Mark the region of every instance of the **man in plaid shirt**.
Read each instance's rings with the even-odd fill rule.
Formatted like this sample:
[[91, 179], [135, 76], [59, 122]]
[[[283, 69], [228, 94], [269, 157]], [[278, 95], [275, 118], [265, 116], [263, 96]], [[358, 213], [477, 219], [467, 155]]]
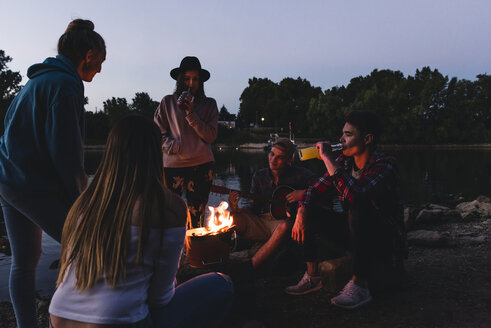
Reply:
[[[380, 124], [374, 113], [363, 111], [353, 111], [346, 116], [346, 120], [340, 140], [343, 146], [343, 154], [336, 159], [333, 153], [329, 142], [320, 142], [316, 144], [321, 159], [327, 168], [327, 172], [303, 194], [292, 232], [292, 238], [301, 244], [308, 243], [312, 237], [309, 230], [316, 219], [315, 215], [309, 215], [309, 210], [324, 193], [336, 190], [345, 210], [345, 216], [340, 218], [333, 216], [321, 218], [328, 227], [328, 235], [345, 235], [353, 255], [354, 265], [354, 273], [350, 281], [339, 294], [331, 300], [332, 304], [341, 307], [351, 309], [370, 302], [372, 298], [368, 286], [374, 264], [381, 264], [388, 268], [396, 268], [398, 272], [402, 271], [402, 261], [407, 255], [407, 246], [404, 229], [402, 203], [400, 195], [400, 179], [395, 158], [378, 151], [376, 145], [380, 132]], [[298, 285], [287, 287], [286, 292], [293, 295], [303, 294], [319, 289], [321, 285], [316, 259], [310, 259], [307, 263], [307, 271]], [[341, 221], [348, 223], [343, 225]]]

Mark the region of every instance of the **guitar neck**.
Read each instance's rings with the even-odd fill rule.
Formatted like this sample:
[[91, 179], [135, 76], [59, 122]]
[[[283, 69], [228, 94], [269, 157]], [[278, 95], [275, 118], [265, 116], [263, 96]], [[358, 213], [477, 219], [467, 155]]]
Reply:
[[228, 194], [233, 191], [238, 192], [241, 197], [254, 200], [259, 201], [269, 202], [272, 198], [261, 195], [247, 192], [238, 190], [230, 189], [225, 187], [214, 185], [212, 185], [210, 191], [215, 193], [224, 194]]

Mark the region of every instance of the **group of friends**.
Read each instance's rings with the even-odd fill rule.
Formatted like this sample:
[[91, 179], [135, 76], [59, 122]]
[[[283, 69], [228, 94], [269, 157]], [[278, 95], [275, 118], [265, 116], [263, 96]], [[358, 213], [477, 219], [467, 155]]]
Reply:
[[[215, 326], [221, 322], [229, 310], [234, 298], [234, 276], [216, 272], [200, 275], [177, 286], [176, 277], [187, 228], [201, 226], [213, 179], [214, 158], [211, 146], [217, 135], [218, 113], [216, 101], [205, 95], [203, 83], [211, 77], [196, 57], [186, 57], [169, 73], [176, 82], [175, 92], [164, 97], [155, 112], [153, 121], [138, 115], [127, 116], [114, 125], [109, 135], [101, 162], [89, 185], [84, 166], [85, 113], [83, 81], [90, 82], [100, 70], [106, 57], [106, 44], [90, 20], [74, 19], [58, 40], [58, 55], [28, 68], [29, 80], [11, 103], [5, 118], [5, 132], [0, 138], [0, 200], [12, 252], [9, 287], [18, 327], [38, 327], [35, 284], [36, 267], [40, 256], [42, 231], [61, 243], [60, 266], [56, 289], [49, 307], [51, 327], [188, 327]], [[343, 146], [342, 155], [336, 156], [328, 142], [320, 142], [315, 145], [327, 171], [321, 177], [307, 169], [292, 165], [296, 146], [287, 138], [278, 138], [268, 153], [269, 167], [256, 171], [252, 178], [251, 193], [269, 197], [278, 186], [288, 185], [293, 191], [286, 195], [286, 202], [298, 205], [298, 209], [290, 210], [288, 217], [276, 218], [270, 214], [268, 202], [253, 201], [246, 207], [239, 207], [240, 194], [232, 191], [228, 197], [238, 237], [264, 242], [261, 248], [242, 264], [256, 271], [265, 265], [293, 239], [301, 248], [307, 270], [298, 283], [284, 290], [291, 295], [305, 294], [323, 288], [318, 266], [318, 233], [353, 256], [354, 274], [340, 294], [331, 300], [334, 305], [350, 309], [369, 303], [378, 272], [402, 275], [407, 249], [403, 224], [399, 177], [396, 159], [376, 149], [381, 130], [379, 120], [372, 112], [354, 111], [347, 115], [340, 140]], [[341, 202], [343, 211], [334, 211], [332, 205], [334, 196]]]

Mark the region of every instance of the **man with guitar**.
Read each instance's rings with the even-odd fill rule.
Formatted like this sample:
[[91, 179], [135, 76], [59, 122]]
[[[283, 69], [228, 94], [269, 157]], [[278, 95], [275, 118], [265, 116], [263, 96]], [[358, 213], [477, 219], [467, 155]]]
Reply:
[[[268, 155], [269, 167], [256, 171], [253, 176], [251, 186], [251, 194], [259, 196], [253, 197], [251, 206], [247, 208], [241, 208], [237, 205], [241, 197], [240, 193], [232, 190], [229, 195], [229, 201], [237, 234], [247, 239], [261, 241], [265, 241], [264, 245], [258, 250], [251, 259], [253, 269], [259, 268], [275, 255], [287, 242], [291, 234], [292, 227], [296, 209], [290, 208], [288, 214], [281, 217], [282, 209], [285, 205], [298, 203], [307, 187], [316, 181], [318, 177], [308, 169], [291, 165], [296, 148], [288, 138], [278, 138]], [[284, 193], [283, 202], [268, 201], [276, 189], [276, 194]]]
[[[325, 164], [327, 172], [303, 194], [292, 232], [292, 239], [303, 245], [311, 238], [310, 230], [312, 223], [317, 220], [329, 224], [335, 223], [338, 218], [330, 217], [317, 218], [310, 215], [310, 210], [320, 195], [333, 190], [337, 192], [346, 213], [343, 221], [347, 224], [326, 229], [333, 235], [345, 235], [353, 254], [354, 268], [352, 278], [338, 296], [331, 299], [332, 304], [349, 310], [370, 302], [372, 298], [368, 285], [378, 276], [373, 276], [373, 268], [383, 268], [377, 274], [392, 272], [392, 278], [398, 278], [403, 271], [403, 260], [407, 255], [407, 247], [404, 228], [400, 192], [400, 179], [395, 158], [377, 150], [376, 146], [381, 128], [377, 117], [372, 112], [362, 111], [353, 111], [347, 115], [340, 140], [343, 146], [343, 154], [336, 158], [333, 153], [329, 142], [320, 142], [316, 144], [321, 159]], [[288, 287], [285, 292], [293, 295], [304, 294], [316, 290], [321, 283], [316, 261], [312, 259], [307, 265], [307, 272], [297, 285]], [[387, 286], [387, 281], [382, 281], [383, 286]]]

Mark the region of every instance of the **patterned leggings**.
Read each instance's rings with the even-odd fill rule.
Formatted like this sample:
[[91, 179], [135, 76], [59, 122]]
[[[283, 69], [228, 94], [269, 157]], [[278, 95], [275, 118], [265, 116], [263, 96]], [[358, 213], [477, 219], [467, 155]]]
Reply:
[[181, 195], [185, 192], [185, 196], [191, 217], [191, 223], [193, 228], [201, 226], [203, 222], [206, 203], [207, 205], [210, 190], [213, 178], [213, 168], [214, 162], [209, 162], [198, 166], [178, 168], [164, 168], [165, 178], [167, 187], [174, 192]]

